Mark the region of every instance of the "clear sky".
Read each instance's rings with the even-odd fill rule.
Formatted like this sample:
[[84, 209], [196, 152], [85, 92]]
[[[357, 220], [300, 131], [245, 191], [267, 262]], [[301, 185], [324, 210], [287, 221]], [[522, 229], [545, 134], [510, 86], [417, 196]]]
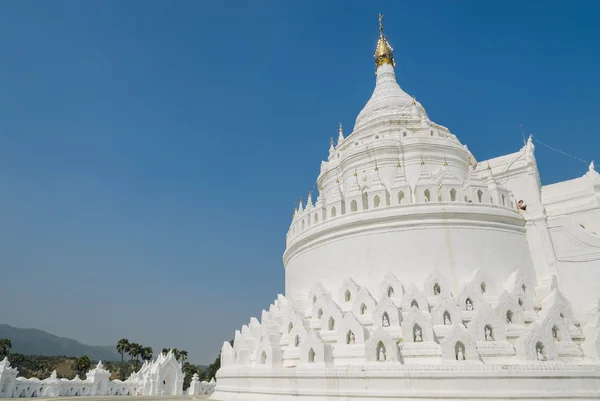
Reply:
[[[189, 350], [191, 362], [208, 363], [216, 357], [223, 341], [233, 338], [234, 330], [262, 311], [284, 289], [282, 255], [294, 204], [312, 188], [340, 120], [347, 135], [375, 85], [373, 54], [378, 34], [377, 13], [383, 12], [387, 37], [395, 49], [398, 83], [423, 104], [432, 120], [448, 127], [480, 160], [517, 151], [523, 145], [519, 124], [541, 141], [586, 160], [600, 159], [597, 118], [600, 104], [600, 1], [239, 1], [15, 1], [0, 1], [0, 262], [3, 286], [0, 323], [38, 328], [90, 344], [113, 344], [122, 336], [155, 348], [172, 347]], [[536, 153], [544, 184], [583, 175], [588, 165], [537, 145]]]

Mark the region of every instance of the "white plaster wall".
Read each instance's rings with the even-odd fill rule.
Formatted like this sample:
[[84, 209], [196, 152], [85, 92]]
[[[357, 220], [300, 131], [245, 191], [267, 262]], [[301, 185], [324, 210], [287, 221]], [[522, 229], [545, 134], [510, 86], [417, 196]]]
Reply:
[[600, 208], [596, 208], [587, 210], [574, 212], [567, 215], [572, 221], [575, 224], [583, 226], [582, 228], [590, 234], [595, 235], [600, 239]]
[[564, 292], [572, 304], [577, 315], [589, 311], [593, 306], [597, 305], [597, 301], [600, 294], [600, 236], [592, 234], [589, 230], [582, 228], [571, 215], [549, 220], [549, 230], [556, 253], [559, 273]]
[[[300, 294], [306, 296], [315, 282], [319, 282], [331, 293], [337, 294], [345, 277], [351, 277], [376, 295], [382, 279], [387, 272], [393, 272], [402, 283], [422, 283], [432, 271], [437, 270], [450, 280], [453, 292], [457, 294], [461, 284], [469, 280], [475, 270], [482, 267], [491, 277], [503, 283], [511, 273], [518, 269], [532, 272], [532, 264], [522, 219], [514, 212], [483, 205], [442, 206], [432, 205], [404, 208], [411, 214], [403, 216], [400, 210], [370, 211], [371, 219], [365, 221], [360, 212], [344, 216], [331, 231], [336, 234], [328, 236], [326, 230], [321, 229], [313, 236], [308, 235], [287, 251], [284, 258], [286, 271], [286, 293], [292, 300]], [[373, 218], [373, 213], [381, 213], [381, 219]], [[424, 215], [419, 214], [419, 207]]]
[[600, 293], [600, 258], [599, 260], [584, 262], [577, 262], [559, 261], [558, 266], [559, 273], [560, 273], [565, 294], [571, 302], [574, 309], [578, 315], [588, 312], [597, 304]]

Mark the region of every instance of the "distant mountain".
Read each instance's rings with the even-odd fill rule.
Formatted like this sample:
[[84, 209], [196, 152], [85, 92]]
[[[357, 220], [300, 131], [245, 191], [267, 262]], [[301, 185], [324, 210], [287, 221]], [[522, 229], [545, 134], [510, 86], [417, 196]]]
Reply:
[[5, 324], [0, 324], [0, 338], [7, 338], [11, 340], [12, 344], [12, 348], [11, 352], [29, 355], [77, 357], [87, 355], [91, 360], [114, 361], [120, 361], [120, 354], [118, 354], [113, 346], [89, 346], [72, 339], [59, 337], [37, 329], [26, 329], [13, 327]]

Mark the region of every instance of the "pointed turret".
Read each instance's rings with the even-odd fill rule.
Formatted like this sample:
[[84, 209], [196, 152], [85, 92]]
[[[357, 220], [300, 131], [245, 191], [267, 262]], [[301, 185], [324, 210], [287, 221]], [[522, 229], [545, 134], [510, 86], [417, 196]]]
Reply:
[[590, 165], [589, 166], [589, 171], [591, 172], [595, 171], [595, 166], [594, 161], [591, 161]]
[[306, 207], [307, 210], [312, 208], [314, 206], [312, 200], [312, 193], [309, 191], [308, 193]]
[[344, 140], [342, 124], [340, 121], [339, 126], [338, 133], [338, 145]]
[[411, 114], [413, 118], [419, 118], [419, 112], [417, 106], [415, 97], [413, 95], [412, 104], [412, 109]]

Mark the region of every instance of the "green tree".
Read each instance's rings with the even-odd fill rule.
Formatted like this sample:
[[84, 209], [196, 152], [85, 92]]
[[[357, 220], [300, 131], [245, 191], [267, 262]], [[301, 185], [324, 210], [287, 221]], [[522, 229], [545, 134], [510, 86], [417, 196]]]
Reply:
[[180, 356], [180, 351], [178, 349], [174, 348], [172, 349], [171, 349], [176, 359], [179, 360]]
[[10, 353], [12, 346], [11, 340], [6, 338], [2, 338], [4, 339], [0, 339], [0, 356], [4, 357], [8, 357]]
[[121, 365], [123, 364], [124, 354], [129, 352], [130, 346], [129, 340], [125, 338], [123, 338], [118, 341], [116, 348], [117, 350], [121, 355]]
[[141, 353], [142, 359], [147, 361], [153, 358], [153, 349], [150, 347], [144, 347], [143, 349], [142, 347]]
[[207, 369], [206, 370], [206, 380], [209, 381], [216, 377], [216, 373], [220, 368], [220, 360], [221, 354], [219, 351], [219, 354], [213, 363], [209, 365]]
[[134, 360], [137, 361], [137, 359], [141, 353], [142, 348], [140, 344], [136, 343], [130, 343], [130, 348], [128, 352], [130, 356], [130, 363], [133, 369], [134, 365]]
[[91, 366], [91, 362], [90, 358], [86, 355], [84, 355], [76, 360], [75, 365], [76, 370], [78, 371], [80, 375], [84, 375], [90, 368]]
[[179, 353], [180, 359], [181, 357], [181, 362], [184, 363], [187, 358], [188, 352], [184, 350], [180, 350]]
[[162, 353], [163, 354], [166, 356], [168, 354], [169, 350], [168, 348], [163, 348]]
[[201, 371], [198, 367], [187, 362], [185, 362], [183, 366], [184, 380], [183, 389], [186, 390], [189, 386], [192, 378], [194, 374], [198, 374], [199, 376], [203, 373]]

